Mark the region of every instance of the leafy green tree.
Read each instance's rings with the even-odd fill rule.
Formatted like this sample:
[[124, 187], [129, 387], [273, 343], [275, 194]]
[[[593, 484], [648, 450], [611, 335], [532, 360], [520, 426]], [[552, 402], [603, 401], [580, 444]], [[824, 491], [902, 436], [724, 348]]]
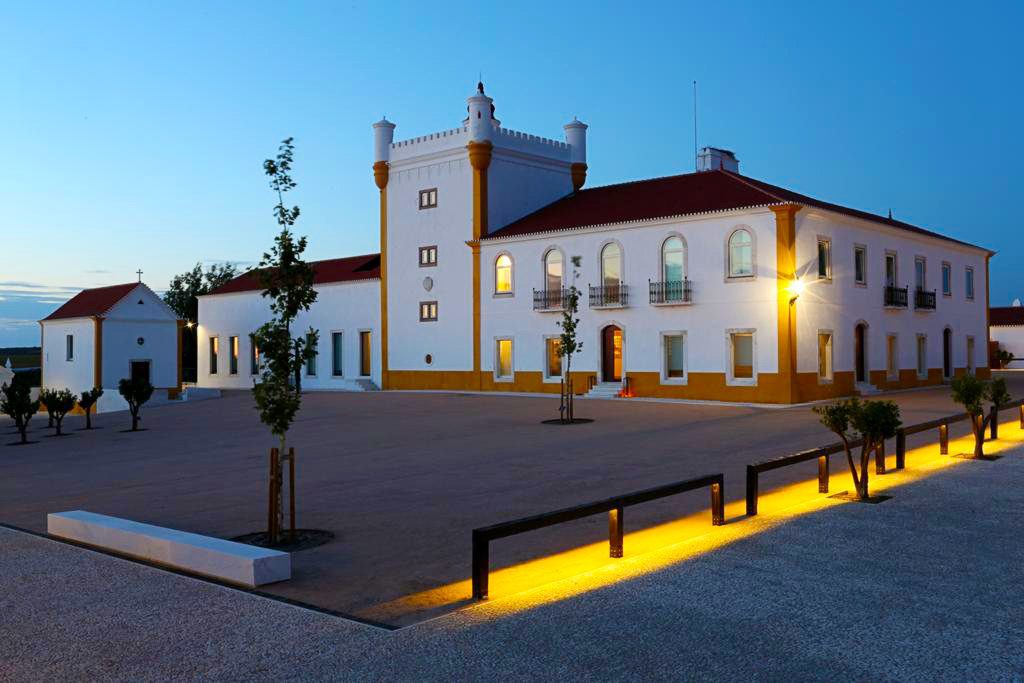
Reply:
[[38, 396], [42, 406], [46, 409], [48, 421], [47, 428], [54, 428], [54, 414], [50, 407], [55, 401], [56, 389], [41, 388]]
[[179, 318], [191, 323], [182, 332], [182, 363], [186, 381], [194, 381], [197, 364], [197, 328], [194, 324], [198, 322], [198, 297], [209, 293], [236, 277], [238, 273], [234, 264], [228, 263], [211, 265], [204, 271], [201, 263], [196, 263], [193, 269], [173, 277], [163, 297], [164, 302], [175, 311]]
[[[894, 437], [901, 424], [899, 406], [891, 401], [860, 401], [857, 397], [812, 408], [818, 414], [823, 425], [839, 436], [844, 448], [857, 496], [863, 501], [869, 498], [869, 465], [871, 453], [888, 438]], [[854, 460], [852, 443], [858, 438], [862, 441], [858, 467]]]
[[103, 389], [99, 387], [95, 387], [91, 390], [84, 391], [79, 399], [79, 405], [85, 413], [86, 421], [86, 425], [85, 429], [91, 430], [91, 412], [92, 408], [103, 394]]
[[0, 411], [13, 419], [20, 435], [20, 444], [27, 444], [27, 428], [32, 417], [39, 411], [41, 401], [31, 399], [31, 389], [28, 385], [18, 382], [13, 382], [9, 385], [5, 384], [0, 389]]
[[131, 431], [138, 431], [138, 423], [141, 419], [139, 413], [140, 407], [149, 400], [154, 392], [154, 388], [149, 381], [143, 378], [136, 378], [134, 379], [124, 378], [119, 381], [118, 389], [121, 396], [125, 399], [128, 404], [132, 420], [132, 424]]
[[999, 368], [1007, 368], [1015, 359], [1015, 355], [1004, 348], [999, 348], [995, 353], [995, 357], [999, 364]]
[[[998, 424], [998, 411], [1011, 401], [1005, 379], [1000, 378], [987, 382], [972, 375], [963, 375], [954, 379], [951, 384], [952, 397], [955, 402], [964, 406], [975, 438], [974, 458], [983, 458], [984, 431], [991, 424]], [[991, 402], [991, 409], [986, 416], [984, 409], [984, 401]]]
[[563, 422], [572, 422], [574, 418], [574, 397], [572, 385], [571, 367], [573, 355], [582, 350], [582, 344], [577, 337], [579, 301], [580, 292], [576, 286], [581, 262], [581, 256], [572, 256], [571, 260], [572, 268], [572, 278], [563, 303], [562, 317], [557, 324], [561, 331], [559, 342], [560, 351], [565, 360], [560, 407], [560, 417]]
[[53, 416], [56, 429], [56, 436], [63, 436], [62, 429], [62, 422], [67, 413], [73, 409], [78, 398], [67, 388], [51, 392], [48, 397], [47, 409], [49, 414]]
[[[262, 295], [270, 300], [272, 319], [258, 329], [254, 335], [263, 359], [260, 378], [252, 390], [261, 420], [279, 440], [280, 458], [285, 463], [289, 456], [286, 446], [287, 433], [301, 404], [301, 372], [304, 362], [316, 350], [319, 332], [311, 328], [303, 334], [292, 337], [292, 326], [300, 312], [307, 311], [317, 298], [317, 293], [313, 287], [314, 271], [302, 258], [307, 245], [306, 237], [295, 238], [292, 229], [300, 214], [299, 206], [285, 207], [283, 196], [297, 185], [290, 176], [293, 160], [292, 138], [286, 138], [279, 147], [277, 156], [264, 162], [264, 172], [270, 179], [270, 187], [277, 193], [278, 201], [273, 210], [280, 230], [270, 251], [264, 254], [259, 267], [258, 276], [263, 290]], [[268, 530], [269, 544], [278, 543], [277, 532], [283, 524], [282, 478], [271, 471], [271, 480], [276, 490], [269, 515], [278, 522]]]

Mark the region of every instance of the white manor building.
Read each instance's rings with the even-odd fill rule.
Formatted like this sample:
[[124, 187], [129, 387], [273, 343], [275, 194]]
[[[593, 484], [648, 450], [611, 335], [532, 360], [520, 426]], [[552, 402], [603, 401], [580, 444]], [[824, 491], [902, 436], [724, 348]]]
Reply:
[[[586, 189], [586, 125], [575, 120], [566, 125], [564, 142], [502, 128], [482, 84], [468, 100], [468, 116], [458, 128], [395, 143], [393, 122], [376, 122], [374, 177], [380, 196], [380, 254], [314, 263], [319, 299], [296, 326], [320, 329], [320, 348], [302, 383], [309, 389], [430, 389], [558, 392], [564, 365], [557, 346], [558, 318], [575, 269], [581, 291], [579, 335], [584, 347], [571, 361], [576, 391], [615, 389], [636, 396], [784, 403], [934, 384], [965, 371], [987, 376], [988, 261], [993, 252], [903, 222], [824, 202], [741, 175], [733, 153], [705, 147], [695, 173]], [[251, 387], [259, 361], [249, 337], [270, 315], [251, 273], [199, 300], [199, 385], [220, 388]]]

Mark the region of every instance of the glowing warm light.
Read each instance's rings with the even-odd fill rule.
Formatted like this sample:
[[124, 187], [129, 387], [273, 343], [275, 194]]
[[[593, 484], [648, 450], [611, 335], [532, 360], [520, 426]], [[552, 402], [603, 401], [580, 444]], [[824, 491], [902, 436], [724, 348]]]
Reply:
[[[627, 533], [623, 540], [625, 558], [609, 559], [607, 540], [572, 549], [508, 567], [492, 569], [490, 573], [490, 601], [471, 603], [471, 581], [467, 579], [406, 596], [374, 607], [361, 615], [382, 620], [413, 613], [445, 612], [460, 606], [487, 610], [495, 616], [505, 615], [567, 598], [660, 570], [778, 526], [804, 515], [848, 503], [828, 496], [853, 489], [844, 455], [838, 453], [831, 458], [830, 494], [818, 494], [816, 477], [762, 492], [759, 498], [758, 517], [745, 517], [745, 501], [739, 500], [726, 504], [726, 526], [710, 526], [710, 511], [706, 509], [675, 521]], [[948, 468], [962, 466], [966, 461], [953, 455], [974, 453], [974, 436], [970, 434], [957, 439], [949, 439], [949, 456], [940, 455], [938, 443], [907, 450], [907, 469], [901, 470], [889, 469], [886, 475], [876, 475], [871, 464], [871, 494], [892, 493], [892, 489], [929, 477]], [[993, 455], [1024, 444], [1024, 430], [1009, 421], [999, 427], [1000, 440], [985, 442], [985, 453]], [[890, 451], [886, 460], [894, 466], [895, 452]], [[628, 529], [630, 516], [627, 508], [625, 520]]]
[[187, 327], [190, 329], [194, 327], [195, 327], [195, 323], [193, 321], [189, 321], [186, 323], [186, 327]]
[[790, 282], [787, 289], [792, 301], [795, 300], [800, 296], [804, 289], [805, 285], [801, 279], [797, 278]]

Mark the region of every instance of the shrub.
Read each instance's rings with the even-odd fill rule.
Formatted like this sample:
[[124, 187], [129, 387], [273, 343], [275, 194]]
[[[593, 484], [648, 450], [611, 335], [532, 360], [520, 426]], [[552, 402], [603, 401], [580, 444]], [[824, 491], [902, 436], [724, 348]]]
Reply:
[[139, 414], [139, 410], [142, 405], [149, 400], [155, 388], [146, 379], [128, 379], [126, 378], [119, 381], [119, 393], [128, 403], [132, 419], [132, 424], [131, 431], [137, 431], [140, 418]]
[[[894, 437], [901, 424], [899, 406], [891, 401], [860, 401], [857, 397], [813, 408], [814, 412], [818, 414], [823, 425], [838, 436], [843, 444], [857, 496], [863, 500], [869, 498], [868, 466], [872, 452], [887, 439]], [[861, 450], [858, 469], [853, 457], [851, 443], [857, 438], [861, 438]]]
[[92, 390], [88, 390], [83, 392], [79, 400], [79, 404], [85, 412], [87, 430], [92, 429], [91, 424], [91, 410], [98, 400], [104, 393], [102, 388], [95, 386]]
[[0, 411], [9, 416], [13, 419], [20, 434], [20, 444], [27, 444], [27, 429], [29, 421], [38, 411], [40, 407], [40, 400], [31, 400], [31, 388], [24, 383], [14, 382], [10, 385], [3, 385], [0, 389]]

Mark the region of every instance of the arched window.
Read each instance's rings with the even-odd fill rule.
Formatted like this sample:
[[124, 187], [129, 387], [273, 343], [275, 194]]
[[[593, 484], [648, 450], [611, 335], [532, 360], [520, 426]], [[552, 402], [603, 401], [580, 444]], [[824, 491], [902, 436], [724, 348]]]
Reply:
[[513, 266], [511, 257], [506, 254], [500, 254], [495, 262], [495, 293], [500, 294], [505, 294], [512, 293], [513, 289], [512, 281], [513, 271]]
[[662, 249], [662, 270], [664, 283], [681, 283], [685, 278], [685, 271], [684, 246], [681, 238], [673, 236], [665, 240]]
[[753, 242], [750, 232], [745, 229], [737, 229], [730, 237], [728, 243], [728, 255], [729, 277], [745, 277], [754, 275], [753, 262]]
[[560, 292], [563, 285], [563, 261], [561, 253], [556, 249], [550, 249], [545, 255], [544, 259], [545, 273], [545, 287], [548, 292]]
[[602, 283], [605, 288], [617, 288], [620, 286], [622, 277], [622, 264], [621, 249], [617, 243], [612, 242], [605, 245], [601, 252], [601, 267]]

